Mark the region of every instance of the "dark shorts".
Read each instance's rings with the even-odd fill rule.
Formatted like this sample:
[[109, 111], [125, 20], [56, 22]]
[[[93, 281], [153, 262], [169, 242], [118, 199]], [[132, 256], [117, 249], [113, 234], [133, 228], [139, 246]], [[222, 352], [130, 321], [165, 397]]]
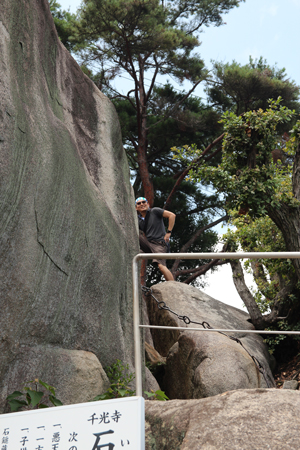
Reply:
[[[139, 235], [140, 248], [142, 253], [168, 253], [168, 247], [167, 243], [163, 240], [159, 241], [148, 241], [148, 239], [142, 234]], [[163, 264], [161, 265], [167, 266], [165, 258], [161, 260], [153, 259], [153, 263]]]

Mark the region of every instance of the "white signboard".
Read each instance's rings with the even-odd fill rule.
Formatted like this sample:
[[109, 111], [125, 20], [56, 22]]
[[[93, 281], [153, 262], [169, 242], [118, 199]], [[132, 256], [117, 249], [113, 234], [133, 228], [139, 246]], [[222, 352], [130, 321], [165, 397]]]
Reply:
[[0, 450], [120, 450], [145, 450], [145, 406], [143, 397], [130, 397], [125, 398], [49, 408], [16, 413], [12, 413], [0, 415]]

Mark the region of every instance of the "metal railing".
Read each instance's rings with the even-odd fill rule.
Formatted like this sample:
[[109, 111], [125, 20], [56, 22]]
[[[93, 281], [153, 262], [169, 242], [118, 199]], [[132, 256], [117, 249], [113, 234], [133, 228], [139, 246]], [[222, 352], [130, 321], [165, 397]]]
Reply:
[[142, 356], [140, 328], [151, 328], [185, 330], [194, 330], [204, 332], [233, 332], [250, 333], [263, 334], [300, 335], [300, 331], [266, 331], [256, 330], [214, 329], [196, 328], [176, 327], [145, 325], [140, 325], [139, 306], [139, 284], [140, 284], [138, 263], [140, 260], [157, 259], [230, 259], [300, 259], [300, 252], [253, 252], [245, 253], [240, 252], [238, 253], [152, 253], [148, 254], [144, 253], [136, 255], [133, 259], [132, 265], [133, 287], [133, 325], [134, 331], [135, 363], [136, 385], [136, 396], [142, 396]]

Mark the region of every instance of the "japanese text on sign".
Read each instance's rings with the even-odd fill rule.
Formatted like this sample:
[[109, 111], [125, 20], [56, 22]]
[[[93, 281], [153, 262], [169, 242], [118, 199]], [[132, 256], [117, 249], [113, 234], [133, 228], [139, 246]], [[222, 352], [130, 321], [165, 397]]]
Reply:
[[120, 399], [64, 406], [40, 410], [0, 415], [0, 450], [44, 450], [48, 449], [55, 450], [115, 450], [121, 448], [129, 450], [144, 450], [144, 399], [140, 397], [131, 397]]

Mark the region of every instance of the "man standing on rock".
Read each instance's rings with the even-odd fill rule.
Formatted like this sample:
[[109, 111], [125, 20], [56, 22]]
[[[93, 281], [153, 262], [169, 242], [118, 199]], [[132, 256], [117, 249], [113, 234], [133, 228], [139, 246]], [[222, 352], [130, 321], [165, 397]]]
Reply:
[[[147, 199], [143, 197], [138, 197], [135, 202], [136, 209], [138, 213], [139, 227], [144, 233], [139, 235], [140, 247], [144, 253], [168, 253], [168, 246], [173, 227], [174, 227], [175, 219], [176, 215], [169, 211], [156, 207], [150, 209]], [[166, 260], [154, 260], [152, 262], [157, 264], [159, 269], [164, 276], [166, 281], [173, 281], [174, 279], [173, 275], [167, 267]], [[168, 218], [168, 228], [166, 233], [163, 218]]]

